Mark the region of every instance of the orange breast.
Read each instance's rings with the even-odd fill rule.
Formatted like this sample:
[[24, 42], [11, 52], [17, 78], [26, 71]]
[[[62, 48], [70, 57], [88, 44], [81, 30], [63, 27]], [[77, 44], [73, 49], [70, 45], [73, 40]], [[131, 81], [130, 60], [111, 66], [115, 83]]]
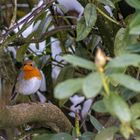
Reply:
[[30, 78], [36, 77], [41, 80], [42, 78], [42, 76], [40, 72], [37, 68], [32, 69], [34, 70], [30, 70], [24, 71], [24, 79], [27, 80], [32, 79]]

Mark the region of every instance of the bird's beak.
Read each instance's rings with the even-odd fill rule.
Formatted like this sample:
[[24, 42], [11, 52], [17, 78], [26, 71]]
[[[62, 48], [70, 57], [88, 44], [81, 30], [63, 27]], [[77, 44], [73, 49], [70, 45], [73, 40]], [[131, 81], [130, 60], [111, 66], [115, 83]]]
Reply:
[[22, 70], [25, 71], [31, 71], [33, 69], [32, 66], [28, 65], [26, 65], [22, 67]]

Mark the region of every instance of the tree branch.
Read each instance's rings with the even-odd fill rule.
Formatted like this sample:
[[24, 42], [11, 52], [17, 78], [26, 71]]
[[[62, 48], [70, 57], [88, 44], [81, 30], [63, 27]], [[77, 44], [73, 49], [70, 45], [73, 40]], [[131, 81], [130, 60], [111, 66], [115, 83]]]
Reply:
[[60, 109], [56, 106], [50, 103], [43, 103], [45, 104], [39, 103], [24, 103], [20, 104], [12, 106], [6, 106], [0, 109], [0, 128], [7, 128], [19, 126], [28, 123], [33, 123], [33, 122], [41, 124], [41, 126], [46, 127], [44, 128], [49, 128], [54, 131], [57, 132], [70, 132], [72, 128], [72, 126], [70, 122]]

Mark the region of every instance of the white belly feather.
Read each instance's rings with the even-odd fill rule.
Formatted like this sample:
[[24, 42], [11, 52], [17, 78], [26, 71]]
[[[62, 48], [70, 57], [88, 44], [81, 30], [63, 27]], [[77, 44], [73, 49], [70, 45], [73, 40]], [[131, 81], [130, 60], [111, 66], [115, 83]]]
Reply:
[[41, 85], [41, 80], [37, 79], [39, 78], [34, 77], [29, 80], [22, 80], [18, 83], [16, 88], [17, 92], [22, 93], [20, 94], [26, 95], [35, 94], [33, 93], [37, 92]]

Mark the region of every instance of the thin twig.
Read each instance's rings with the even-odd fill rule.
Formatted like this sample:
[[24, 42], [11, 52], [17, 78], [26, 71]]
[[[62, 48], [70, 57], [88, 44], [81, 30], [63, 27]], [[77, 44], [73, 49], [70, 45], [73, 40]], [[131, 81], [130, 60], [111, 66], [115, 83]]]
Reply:
[[[3, 40], [0, 46], [1, 46], [0, 49], [2, 49], [7, 46], [10, 42], [14, 41], [17, 37], [18, 36], [28, 27], [30, 26], [28, 25], [31, 25], [36, 18], [42, 14], [42, 11], [43, 13], [46, 9], [46, 7], [50, 6], [51, 3], [48, 3], [47, 6], [45, 4], [41, 4], [44, 6], [41, 6], [40, 5], [39, 10], [37, 10], [38, 8], [27, 17], [25, 18], [27, 19], [24, 19], [20, 22], [11, 28], [6, 33], [2, 35], [2, 40]], [[10, 38], [6, 38], [10, 32], [14, 30], [16, 28], [20, 26], [18, 25], [22, 25], [20, 24], [24, 23], [23, 27], [21, 28], [19, 32], [14, 35], [9, 37]], [[23, 40], [21, 38], [17, 38], [19, 39]]]
[[36, 43], [44, 41], [45, 39], [51, 36], [60, 31], [69, 30], [75, 29], [77, 27], [74, 25], [67, 25], [65, 26], [59, 26], [54, 29], [50, 30], [52, 31], [45, 32], [44, 35], [43, 33], [39, 39], [34, 39], [30, 40], [30, 43]]
[[13, 6], [14, 6], [13, 14], [9, 28], [11, 28], [15, 23], [17, 15], [17, 0], [14, 0]]
[[42, 3], [42, 5], [35, 9], [32, 13], [22, 20], [13, 26], [4, 34], [3, 33], [3, 37], [6, 37], [8, 34], [21, 25], [32, 18], [33, 17], [37, 15], [39, 13], [41, 13], [39, 12], [46, 8], [46, 6], [48, 6], [49, 5], [53, 3], [55, 1], [53, 0], [48, 3], [47, 4], [47, 5], [46, 4], [46, 3]]
[[110, 21], [118, 25], [122, 26], [119, 22], [113, 19], [103, 12], [100, 8], [96, 7], [97, 11], [106, 18]]

